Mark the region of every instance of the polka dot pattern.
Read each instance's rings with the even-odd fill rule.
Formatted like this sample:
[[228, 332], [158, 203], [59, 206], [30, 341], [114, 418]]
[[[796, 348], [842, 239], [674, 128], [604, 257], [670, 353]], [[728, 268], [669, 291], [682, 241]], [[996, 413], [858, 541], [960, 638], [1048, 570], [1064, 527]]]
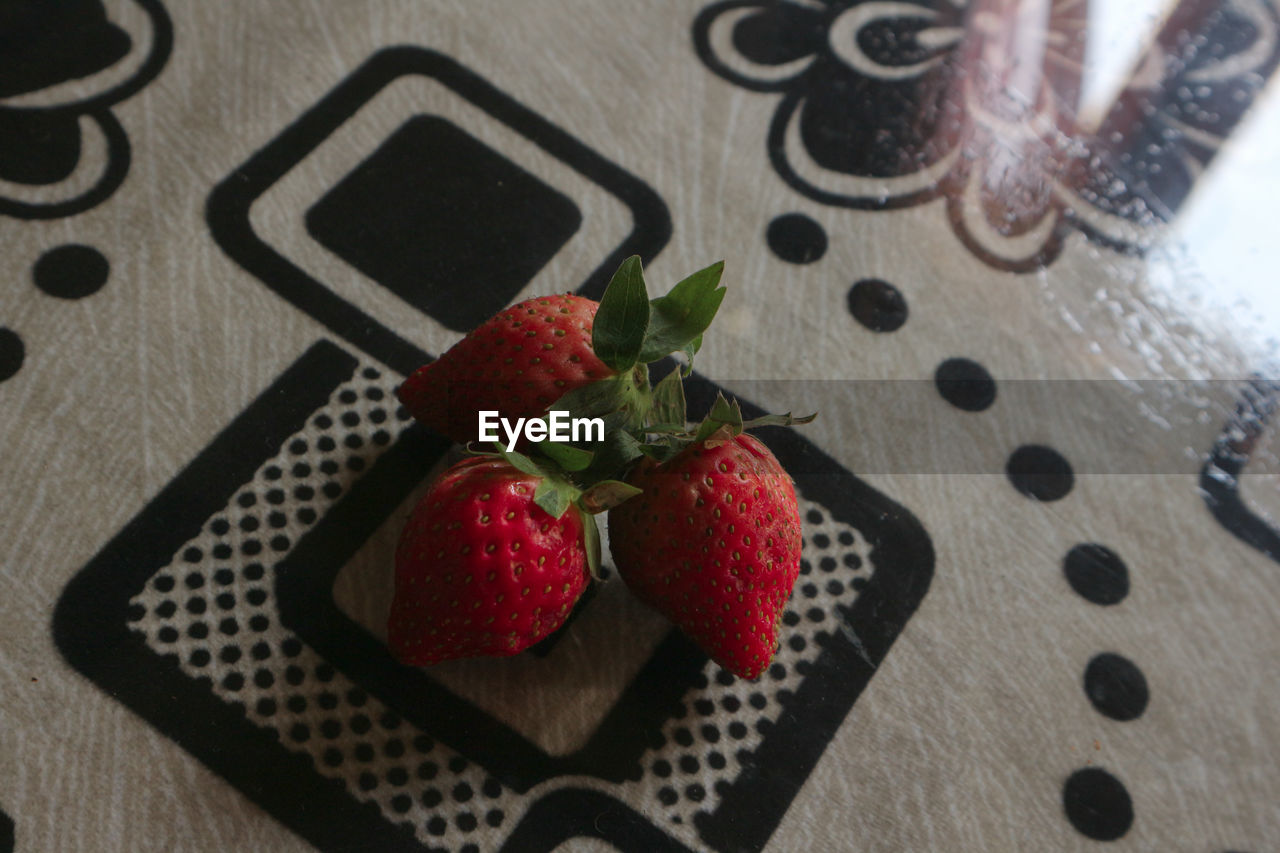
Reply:
[[[484, 825], [500, 827], [513, 807], [512, 793], [450, 749], [433, 741], [343, 676], [278, 622], [273, 579], [274, 567], [327, 509], [409, 424], [407, 415], [397, 410], [392, 394], [397, 382], [372, 365], [364, 365], [269, 462], [147, 584], [131, 601], [132, 626], [157, 653], [174, 656], [188, 677], [207, 680], [212, 691], [226, 702], [241, 705], [251, 722], [274, 731], [285, 746], [310, 757], [321, 774], [341, 780], [356, 799], [375, 803], [387, 821], [411, 824], [422, 842], [458, 849]], [[451, 773], [449, 789], [438, 787], [442, 767]]]
[[[481, 769], [403, 720], [332, 667], [277, 621], [273, 568], [409, 423], [394, 405], [394, 383], [369, 364], [333, 394], [327, 404], [217, 512], [131, 602], [132, 626], [158, 654], [173, 655], [189, 677], [205, 680], [222, 700], [239, 705], [254, 724], [273, 730], [285, 747], [310, 757], [318, 772], [341, 781], [354, 798], [375, 804], [387, 821], [409, 825], [426, 846], [462, 849], [480, 834], [517, 819], [524, 802]], [[699, 843], [692, 817], [717, 806], [723, 789], [742, 771], [743, 762], [780, 715], [839, 624], [840, 612], [854, 603], [871, 575], [870, 547], [857, 530], [831, 519], [820, 505], [801, 500], [805, 536], [800, 581], [782, 617], [782, 640], [772, 667], [756, 682], [740, 681], [710, 662], [661, 732], [661, 741], [641, 758], [639, 780], [609, 786], [623, 800], [653, 802], [669, 831], [696, 847]]]
[[[662, 746], [649, 751], [641, 760], [643, 778], [626, 786], [632, 789], [624, 798], [634, 800], [637, 795], [658, 802], [669, 824], [668, 830], [679, 837], [698, 811], [713, 811], [719, 803], [721, 789], [741, 773], [743, 758], [755, 749], [780, 715], [839, 624], [842, 610], [851, 607], [870, 579], [870, 547], [858, 531], [829, 517], [819, 505], [800, 499], [800, 509], [804, 529], [803, 556], [797, 586], [783, 613], [779, 647], [770, 669], [755, 682], [738, 679], [709, 661], [697, 685], [683, 698], [681, 712], [662, 728]], [[684, 834], [696, 848], [700, 845], [695, 835]]]

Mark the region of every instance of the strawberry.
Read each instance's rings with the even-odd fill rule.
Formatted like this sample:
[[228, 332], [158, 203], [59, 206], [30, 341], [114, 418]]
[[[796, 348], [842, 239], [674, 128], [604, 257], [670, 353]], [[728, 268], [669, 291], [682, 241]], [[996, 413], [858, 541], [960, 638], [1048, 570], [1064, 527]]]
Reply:
[[508, 421], [542, 416], [553, 404], [583, 418], [619, 414], [621, 423], [639, 423], [649, 408], [647, 365], [677, 351], [692, 359], [726, 292], [720, 285], [722, 261], [679, 281], [666, 296], [649, 300], [639, 257], [633, 256], [622, 262], [599, 303], [571, 294], [532, 298], [509, 308], [480, 325], [433, 362], [418, 368], [397, 390], [397, 397], [413, 417], [460, 444], [477, 439], [479, 411], [496, 411]]
[[574, 506], [563, 507], [558, 518], [534, 500], [544, 479], [497, 457], [469, 457], [449, 468], [414, 508], [402, 532], [395, 555], [395, 593], [388, 625], [389, 645], [395, 656], [404, 663], [421, 666], [463, 657], [513, 655], [547, 637], [564, 623], [588, 583], [589, 548], [584, 542], [584, 521], [594, 533], [594, 521]]
[[[625, 482], [643, 492], [609, 513], [610, 549], [620, 576], [639, 598], [678, 625], [717, 663], [737, 676], [754, 680], [768, 667], [776, 648], [780, 618], [798, 576], [801, 552], [801, 524], [793, 483], [769, 448], [743, 432], [740, 411], [720, 399], [707, 422], [688, 443], [672, 446], [665, 461], [647, 456], [634, 467]], [[807, 422], [783, 416], [761, 419], [760, 423]], [[718, 421], [717, 414], [736, 413]]]
[[592, 326], [599, 304], [584, 297], [565, 294], [531, 298], [493, 316], [459, 341], [435, 361], [419, 368], [397, 389], [397, 396], [412, 416], [438, 432], [464, 444], [476, 439], [479, 410], [494, 410], [507, 419], [537, 417], [565, 393], [616, 373], [597, 357], [591, 347]]

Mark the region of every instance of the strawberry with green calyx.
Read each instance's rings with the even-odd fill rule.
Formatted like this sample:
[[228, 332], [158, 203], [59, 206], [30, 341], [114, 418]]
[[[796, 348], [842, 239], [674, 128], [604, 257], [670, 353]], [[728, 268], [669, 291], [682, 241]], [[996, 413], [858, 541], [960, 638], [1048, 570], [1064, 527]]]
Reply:
[[488, 409], [511, 421], [540, 416], [552, 408], [569, 410], [576, 417], [605, 417], [607, 427], [640, 424], [647, 414], [649, 389], [645, 364], [682, 351], [691, 360], [725, 293], [719, 283], [724, 263], [715, 264], [682, 280], [665, 296], [649, 300], [639, 257], [631, 256], [619, 267], [600, 302], [568, 294], [530, 299], [505, 310], [476, 328], [436, 360], [416, 370], [397, 390], [397, 396], [413, 417], [440, 433], [464, 444], [478, 437], [478, 412]]
[[395, 557], [395, 594], [388, 622], [388, 643], [395, 657], [406, 664], [421, 666], [459, 658], [513, 655], [546, 638], [563, 624], [599, 566], [600, 539], [592, 513], [605, 510], [636, 492], [621, 483], [603, 483], [583, 493], [549, 465], [540, 465], [524, 455], [470, 456], [448, 469], [415, 506], [401, 533]]
[[610, 548], [619, 574], [637, 597], [676, 623], [715, 661], [736, 676], [755, 679], [769, 666], [776, 647], [780, 617], [798, 576], [801, 547], [801, 525], [793, 483], [776, 458], [761, 442], [743, 431], [747, 426], [806, 424], [812, 417], [769, 416], [744, 423], [738, 405], [719, 397], [708, 416], [692, 434], [683, 431], [683, 398], [660, 384], [654, 393], [667, 401], [656, 409], [671, 420], [649, 426], [659, 439], [643, 447], [644, 456], [625, 479], [642, 494], [609, 512]]

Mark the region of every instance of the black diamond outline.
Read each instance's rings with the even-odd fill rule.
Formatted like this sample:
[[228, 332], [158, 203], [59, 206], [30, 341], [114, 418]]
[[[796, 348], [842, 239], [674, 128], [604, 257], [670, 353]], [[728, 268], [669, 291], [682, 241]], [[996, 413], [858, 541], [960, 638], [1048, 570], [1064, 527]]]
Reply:
[[636, 253], [649, 260], [665, 246], [671, 235], [671, 220], [666, 205], [653, 189], [452, 59], [440, 53], [416, 46], [396, 46], [379, 50], [324, 97], [213, 189], [207, 202], [206, 219], [216, 242], [233, 260], [303, 312], [309, 314], [338, 336], [406, 376], [431, 358], [422, 351], [292, 263], [255, 232], [248, 213], [254, 201], [389, 84], [405, 75], [420, 75], [434, 79], [619, 199], [632, 213], [633, 229], [579, 286], [577, 293], [598, 299], [614, 271], [625, 258]]

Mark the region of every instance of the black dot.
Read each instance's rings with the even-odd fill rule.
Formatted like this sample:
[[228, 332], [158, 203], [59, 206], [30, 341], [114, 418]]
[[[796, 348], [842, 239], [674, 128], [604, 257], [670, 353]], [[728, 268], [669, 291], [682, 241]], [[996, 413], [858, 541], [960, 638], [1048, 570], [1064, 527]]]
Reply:
[[828, 243], [827, 235], [822, 226], [811, 218], [801, 213], [791, 213], [777, 216], [769, 223], [766, 233], [766, 240], [769, 247], [781, 260], [796, 264], [807, 264], [818, 260], [825, 254]]
[[211, 550], [211, 554], [217, 559], [224, 560], [230, 558], [232, 555], [232, 550], [230, 546], [225, 543], [220, 543]]
[[278, 505], [284, 502], [285, 498], [285, 493], [279, 489], [272, 489], [267, 492], [265, 496], [267, 502], [274, 505]]
[[669, 786], [663, 786], [658, 792], [658, 800], [665, 805], [674, 805], [678, 800], [678, 796], [675, 790]]
[[685, 788], [685, 796], [691, 801], [696, 802], [700, 802], [705, 799], [706, 793], [705, 788], [700, 784], [694, 783]]
[[264, 698], [259, 700], [256, 706], [257, 713], [262, 716], [271, 716], [275, 714], [277, 710], [277, 704], [272, 698]]
[[341, 724], [335, 720], [330, 719], [324, 721], [320, 727], [321, 734], [328, 739], [335, 739], [341, 734], [342, 728]]
[[723, 754], [717, 751], [713, 751], [707, 754], [707, 762], [710, 767], [717, 770], [723, 769], [726, 765], [726, 760]]
[[382, 745], [382, 754], [389, 758], [398, 758], [404, 754], [404, 741], [394, 738]]
[[964, 411], [977, 412], [987, 409], [994, 403], [997, 391], [996, 383], [989, 373], [981, 364], [966, 358], [951, 358], [941, 363], [935, 371], [935, 385], [940, 395], [950, 404]]
[[242, 651], [239, 646], [233, 645], [224, 646], [219, 655], [220, 659], [226, 663], [235, 663], [242, 657]]
[[261, 563], [252, 563], [245, 566], [243, 570], [243, 575], [246, 580], [255, 581], [261, 579], [266, 571]]
[[801, 617], [794, 611], [788, 610], [784, 612], [782, 619], [784, 624], [789, 627], [793, 627], [801, 622]]
[[358, 413], [348, 411], [341, 416], [341, 420], [344, 425], [350, 427], [354, 427], [360, 424], [360, 418]]
[[339, 395], [340, 402], [348, 405], [353, 404], [358, 400], [357, 395], [355, 391], [349, 389], [345, 389]]
[[12, 377], [21, 369], [25, 356], [25, 347], [17, 333], [5, 327], [0, 327], [0, 383]]
[[385, 410], [380, 408], [375, 408], [369, 412], [369, 418], [374, 424], [382, 423], [386, 420], [387, 414]]
[[1074, 484], [1074, 476], [1070, 464], [1055, 450], [1041, 445], [1025, 445], [1015, 450], [1006, 463], [1006, 473], [1013, 486], [1025, 496], [1040, 501], [1049, 502], [1061, 499], [1070, 492]]
[[254, 675], [254, 681], [255, 685], [262, 689], [270, 688], [274, 683], [275, 679], [273, 673], [266, 669], [258, 669]]
[[325, 765], [332, 767], [337, 767], [341, 765], [343, 761], [343, 756], [341, 750], [331, 747], [324, 751], [322, 759]]
[[258, 518], [254, 516], [245, 516], [240, 521], [238, 525], [242, 531], [249, 532], [256, 531], [260, 525]]
[[434, 762], [422, 762], [418, 767], [416, 772], [419, 779], [428, 780], [435, 778], [439, 770], [438, 766]]
[[237, 672], [231, 672], [223, 679], [222, 686], [229, 691], [238, 691], [243, 688], [245, 681], [243, 675]]
[[368, 716], [363, 714], [357, 714], [350, 719], [349, 724], [350, 728], [357, 734], [365, 734], [371, 729], [372, 723]]
[[301, 455], [306, 453], [308, 449], [308, 445], [306, 441], [302, 439], [295, 439], [290, 443], [288, 448], [289, 452], [295, 455]]
[[264, 632], [270, 627], [270, 621], [266, 616], [260, 615], [255, 615], [249, 619], [249, 625], [252, 630], [259, 633]]
[[1123, 721], [1133, 720], [1142, 715], [1149, 701], [1149, 690], [1147, 682], [1141, 670], [1125, 657], [1111, 653], [1103, 653], [1094, 657], [1087, 666], [1084, 675], [1084, 690], [1097, 712], [1116, 720]]
[[377, 776], [370, 772], [362, 772], [358, 778], [357, 783], [360, 789], [366, 791], [370, 791], [376, 788], [378, 784]]
[[670, 776], [672, 772], [672, 767], [670, 763], [664, 759], [658, 759], [652, 766], [653, 773], [661, 778], [665, 778]]
[[464, 832], [469, 832], [473, 831], [477, 828], [478, 824], [477, 820], [474, 815], [468, 812], [465, 812], [458, 815], [455, 820], [458, 828]]
[[1100, 605], [1113, 605], [1123, 600], [1129, 592], [1129, 577], [1126, 565], [1113, 551], [1099, 544], [1090, 543], [1074, 546], [1064, 558], [1063, 569], [1068, 582], [1074, 591], [1090, 602]]
[[302, 652], [302, 644], [296, 637], [291, 637], [281, 642], [281, 651], [288, 657], [296, 657]]
[[327, 429], [333, 425], [332, 419], [327, 415], [321, 414], [315, 418], [313, 422], [316, 427], [320, 429]]
[[201, 667], [208, 665], [211, 659], [210, 653], [205, 649], [198, 649], [193, 651], [189, 658], [190, 663], [194, 666]]
[[318, 705], [323, 709], [328, 710], [332, 710], [337, 707], [339, 700], [337, 694], [330, 691], [323, 691], [317, 698]]
[[869, 330], [877, 332], [891, 332], [897, 330], [906, 322], [908, 315], [907, 303], [899, 290], [892, 285], [880, 279], [864, 279], [854, 283], [850, 289], [847, 298], [848, 308], [854, 319]]
[[326, 435], [317, 440], [317, 448], [323, 452], [330, 452], [335, 449], [336, 445], [333, 439]]
[[372, 746], [367, 743], [360, 743], [355, 747], [354, 754], [358, 761], [366, 763], [373, 761], [375, 757], [375, 752]]
[[332, 475], [337, 473], [340, 467], [336, 461], [332, 459], [325, 459], [320, 463], [319, 468], [321, 472], [328, 475]]
[[344, 438], [344, 445], [351, 449], [358, 449], [363, 446], [364, 442], [363, 438], [359, 434], [351, 433]]
[[725, 710], [731, 713], [733, 713], [739, 710], [741, 706], [740, 700], [736, 696], [727, 696], [722, 699], [722, 705]]
[[33, 269], [33, 277], [36, 287], [48, 295], [63, 299], [80, 299], [96, 293], [106, 283], [109, 273], [109, 263], [103, 254], [93, 247], [77, 244], [67, 244], [46, 251], [36, 262]]
[[216, 604], [223, 610], [232, 610], [236, 604], [236, 597], [231, 593], [220, 593], [215, 599]]
[[741, 722], [735, 721], [729, 724], [728, 731], [731, 737], [738, 740], [743, 739], [747, 734], [746, 726]]
[[157, 636], [160, 641], [166, 643], [171, 643], [176, 642], [179, 638], [179, 633], [175, 628], [166, 626], [160, 629]]
[[502, 810], [494, 809], [487, 812], [485, 819], [486, 824], [491, 827], [499, 827], [503, 821], [505, 816]]
[[450, 758], [447, 765], [449, 770], [455, 774], [463, 772], [467, 768], [468, 764], [466, 759], [459, 756]]
[[700, 764], [696, 757], [687, 754], [680, 757], [679, 764], [683, 772], [689, 774], [696, 773], [700, 768]]
[[177, 607], [176, 603], [170, 600], [165, 600], [155, 607], [155, 612], [158, 617], [165, 619], [172, 617], [176, 613]]
[[227, 586], [234, 582], [234, 574], [229, 568], [222, 568], [215, 571], [213, 575], [214, 582], [222, 586]]
[[287, 682], [292, 685], [297, 686], [301, 684], [305, 678], [305, 672], [299, 667], [292, 665], [286, 668], [285, 677]]
[[473, 795], [473, 789], [466, 783], [461, 783], [454, 787], [451, 793], [455, 802], [464, 803], [471, 799]]
[[263, 476], [268, 480], [274, 481], [280, 479], [283, 475], [282, 469], [275, 465], [271, 465], [263, 469]]
[[237, 498], [237, 504], [243, 508], [248, 508], [254, 506], [257, 500], [256, 495], [250, 492], [241, 493]]
[[1109, 841], [1122, 837], [1131, 826], [1134, 818], [1132, 800], [1124, 785], [1115, 777], [1101, 768], [1086, 768], [1077, 771], [1068, 778], [1063, 789], [1063, 804], [1067, 817], [1078, 832], [1094, 840]]
[[427, 832], [431, 835], [436, 836], [441, 836], [447, 831], [447, 823], [443, 817], [435, 816], [430, 819], [426, 825]]
[[254, 659], [259, 661], [267, 659], [271, 656], [271, 650], [269, 645], [265, 642], [257, 642], [251, 649], [251, 655]]
[[204, 586], [205, 582], [204, 576], [198, 572], [192, 572], [187, 575], [184, 580], [186, 586], [190, 589], [198, 589]]
[[327, 498], [335, 499], [341, 494], [342, 490], [341, 485], [333, 481], [328, 481], [322, 487], [322, 491]]

